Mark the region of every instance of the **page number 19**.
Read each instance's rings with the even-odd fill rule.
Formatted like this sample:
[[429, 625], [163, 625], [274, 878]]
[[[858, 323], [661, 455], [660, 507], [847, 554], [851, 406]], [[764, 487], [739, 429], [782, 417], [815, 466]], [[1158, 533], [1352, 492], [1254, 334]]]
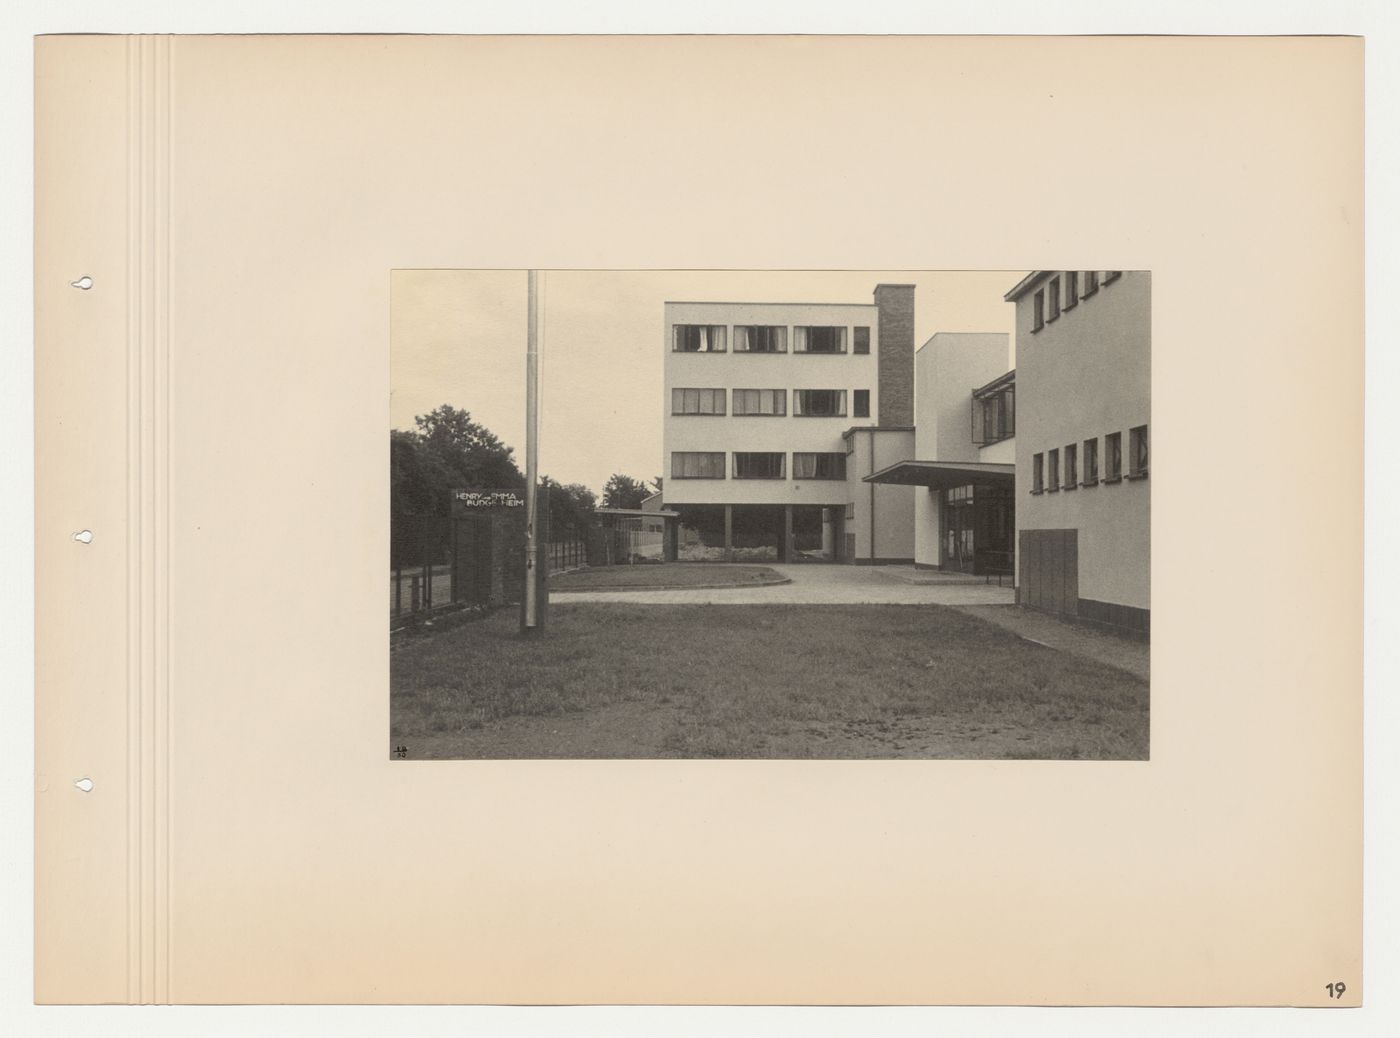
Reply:
[[1338, 981], [1336, 982], [1328, 983], [1326, 987], [1330, 997], [1336, 999], [1341, 999], [1346, 990], [1346, 986], [1344, 982]]

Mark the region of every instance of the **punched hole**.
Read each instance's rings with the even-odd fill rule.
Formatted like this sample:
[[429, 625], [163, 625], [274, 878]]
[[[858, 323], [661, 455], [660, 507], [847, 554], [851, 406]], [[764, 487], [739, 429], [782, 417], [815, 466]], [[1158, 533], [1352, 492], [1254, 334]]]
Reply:
[[80, 790], [86, 793], [91, 791], [94, 785], [91, 779], [85, 777], [75, 781], [74, 785]]
[[85, 291], [90, 289], [93, 285], [93, 279], [89, 276], [85, 275], [74, 281], [70, 282], [71, 286]]
[[83, 530], [72, 534], [72, 539], [85, 544], [91, 543], [93, 539], [93, 533], [89, 530]]

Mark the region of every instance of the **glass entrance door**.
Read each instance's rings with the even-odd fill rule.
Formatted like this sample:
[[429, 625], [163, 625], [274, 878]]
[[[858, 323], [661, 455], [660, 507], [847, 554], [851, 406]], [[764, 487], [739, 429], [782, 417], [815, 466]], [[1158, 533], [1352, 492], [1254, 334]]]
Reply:
[[945, 490], [942, 495], [943, 533], [940, 563], [944, 569], [977, 574], [1010, 572], [1014, 531], [1014, 502], [1009, 488], [968, 485]]
[[972, 573], [975, 567], [975, 516], [974, 493], [972, 485], [947, 489], [943, 493], [943, 537], [941, 565], [944, 569]]

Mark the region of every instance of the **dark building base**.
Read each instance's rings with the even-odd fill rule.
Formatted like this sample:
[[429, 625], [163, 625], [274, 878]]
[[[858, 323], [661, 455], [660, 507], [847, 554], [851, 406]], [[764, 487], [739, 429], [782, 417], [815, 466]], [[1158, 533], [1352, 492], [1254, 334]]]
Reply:
[[1021, 594], [1021, 588], [1017, 588], [1016, 596], [1019, 607], [1038, 611], [1065, 621], [1140, 641], [1150, 642], [1150, 610], [1134, 607], [1085, 599], [1076, 599], [1076, 612], [1065, 612], [1037, 607], [1023, 600]]
[[1141, 608], [1080, 598], [1077, 602], [1077, 620], [1089, 625], [1144, 641], [1150, 641], [1150, 610]]
[[878, 558], [858, 558], [846, 560], [855, 565], [914, 565], [914, 559], [903, 557], [882, 557]]

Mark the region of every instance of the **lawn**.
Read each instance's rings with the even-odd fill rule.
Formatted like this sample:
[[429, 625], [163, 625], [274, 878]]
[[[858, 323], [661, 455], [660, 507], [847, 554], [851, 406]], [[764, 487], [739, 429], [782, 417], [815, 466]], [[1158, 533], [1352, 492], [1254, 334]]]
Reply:
[[622, 565], [584, 569], [552, 575], [549, 588], [556, 591], [626, 589], [633, 590], [663, 587], [691, 587], [760, 585], [783, 582], [782, 576], [767, 566], [712, 563], [669, 563]]
[[522, 640], [513, 610], [424, 639], [392, 654], [391, 736], [397, 755], [415, 758], [915, 758], [1147, 759], [1148, 750], [1148, 683], [1127, 672], [1025, 640], [997, 625], [943, 606], [660, 605], [576, 603], [551, 606], [548, 630], [536, 640]]

